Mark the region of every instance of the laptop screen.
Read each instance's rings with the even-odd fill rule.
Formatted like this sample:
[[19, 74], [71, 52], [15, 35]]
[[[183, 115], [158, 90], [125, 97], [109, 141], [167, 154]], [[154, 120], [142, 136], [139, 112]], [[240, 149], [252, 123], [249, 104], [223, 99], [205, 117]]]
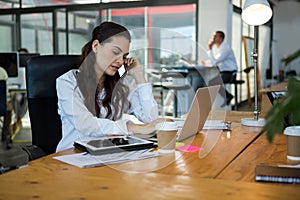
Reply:
[[275, 101], [282, 98], [286, 95], [286, 92], [277, 92], [273, 91], [271, 92], [267, 92], [267, 95], [271, 103], [274, 104]]
[[18, 52], [1, 52], [0, 55], [0, 66], [6, 70], [8, 77], [18, 77], [18, 71], [19, 61]]

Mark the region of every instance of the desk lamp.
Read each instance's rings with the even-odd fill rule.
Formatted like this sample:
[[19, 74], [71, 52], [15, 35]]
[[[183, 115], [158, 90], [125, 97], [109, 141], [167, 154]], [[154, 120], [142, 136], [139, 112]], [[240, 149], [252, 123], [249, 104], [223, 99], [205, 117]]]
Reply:
[[255, 88], [254, 89], [255, 91], [254, 96], [255, 94], [254, 114], [254, 118], [245, 118], [241, 120], [242, 125], [251, 126], [256, 126], [261, 127], [265, 125], [265, 120], [260, 118], [259, 117], [260, 111], [258, 108], [258, 98], [257, 77], [257, 66], [258, 50], [257, 52], [258, 44], [258, 26], [263, 24], [267, 22], [272, 16], [272, 11], [269, 4], [267, 0], [246, 0], [242, 12], [242, 19], [246, 24], [254, 26], [254, 47], [252, 52], [251, 52], [254, 64], [254, 84]]

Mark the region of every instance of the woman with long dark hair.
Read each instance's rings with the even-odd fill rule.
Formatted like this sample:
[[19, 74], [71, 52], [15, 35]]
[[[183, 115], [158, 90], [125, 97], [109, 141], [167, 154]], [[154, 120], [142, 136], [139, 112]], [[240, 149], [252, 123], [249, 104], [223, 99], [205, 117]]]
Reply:
[[[57, 79], [58, 111], [61, 117], [63, 136], [57, 147], [57, 151], [72, 147], [74, 142], [80, 140], [88, 140], [110, 135], [148, 134], [155, 131], [155, 124], [163, 120], [158, 118], [158, 113], [157, 104], [153, 97], [151, 84], [146, 81], [142, 67], [136, 58], [128, 58], [131, 39], [129, 31], [124, 27], [113, 22], [103, 22], [93, 30], [92, 38], [82, 49], [81, 63], [78, 69], [69, 71], [61, 76]], [[118, 71], [122, 65], [126, 66], [128, 73], [134, 80], [132, 85], [127, 79], [121, 78]], [[132, 114], [145, 124], [134, 124], [128, 119], [124, 119], [124, 113]]]

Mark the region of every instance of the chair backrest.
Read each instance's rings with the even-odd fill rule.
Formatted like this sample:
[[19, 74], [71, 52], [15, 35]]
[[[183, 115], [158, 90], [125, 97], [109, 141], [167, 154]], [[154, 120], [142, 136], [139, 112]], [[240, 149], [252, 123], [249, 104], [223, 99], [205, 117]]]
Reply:
[[47, 155], [55, 152], [58, 143], [62, 137], [61, 121], [58, 112], [57, 100], [56, 85], [56, 78], [68, 71], [77, 67], [79, 60], [79, 55], [48, 55], [46, 56], [40, 56], [31, 58], [28, 62], [26, 70], [27, 95], [28, 101], [28, 109], [32, 132], [32, 144], [41, 148]]
[[233, 72], [231, 79], [230, 83], [231, 81], [231, 83], [235, 83], [237, 74], [236, 70], [235, 72]]
[[7, 93], [6, 84], [6, 80], [0, 80], [0, 116], [2, 116], [6, 115], [7, 111]]

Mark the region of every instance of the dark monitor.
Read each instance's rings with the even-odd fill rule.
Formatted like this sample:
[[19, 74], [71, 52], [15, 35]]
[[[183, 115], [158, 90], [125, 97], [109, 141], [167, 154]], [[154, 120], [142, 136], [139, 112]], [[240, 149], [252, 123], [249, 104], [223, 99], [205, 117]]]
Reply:
[[27, 61], [32, 57], [40, 56], [40, 54], [38, 53], [19, 53], [19, 66], [22, 67], [26, 67], [27, 65]]
[[286, 94], [286, 92], [284, 91], [278, 92], [280, 91], [274, 91], [270, 92], [267, 92], [267, 95], [271, 103], [274, 104], [276, 100], [283, 98]]
[[8, 75], [8, 77], [18, 77], [18, 73], [19, 59], [19, 53], [17, 52], [0, 52], [0, 66], [5, 69]]

